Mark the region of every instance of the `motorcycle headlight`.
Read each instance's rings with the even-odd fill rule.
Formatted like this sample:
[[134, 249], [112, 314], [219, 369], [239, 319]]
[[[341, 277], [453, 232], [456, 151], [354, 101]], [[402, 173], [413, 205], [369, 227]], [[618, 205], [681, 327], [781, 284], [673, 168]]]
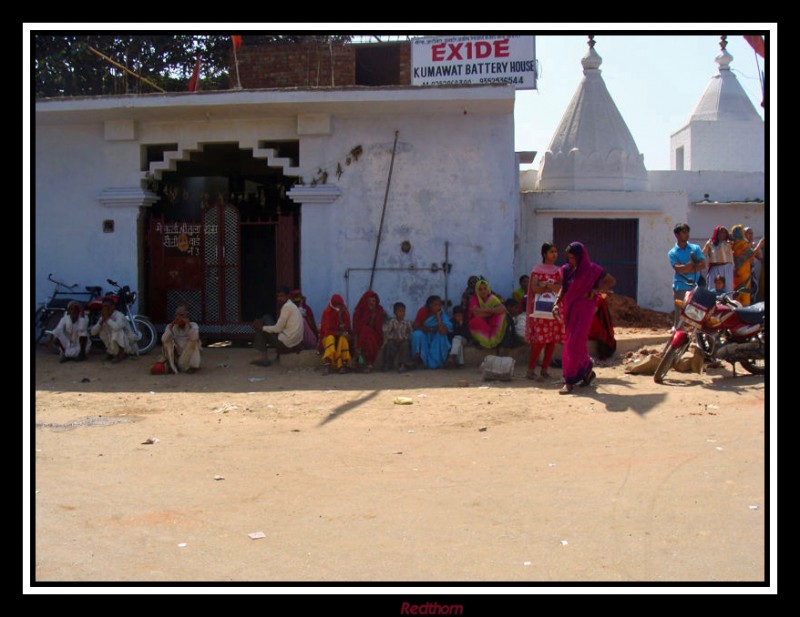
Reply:
[[707, 311], [690, 303], [685, 305], [683, 310], [685, 317], [697, 323], [702, 323], [704, 319]]

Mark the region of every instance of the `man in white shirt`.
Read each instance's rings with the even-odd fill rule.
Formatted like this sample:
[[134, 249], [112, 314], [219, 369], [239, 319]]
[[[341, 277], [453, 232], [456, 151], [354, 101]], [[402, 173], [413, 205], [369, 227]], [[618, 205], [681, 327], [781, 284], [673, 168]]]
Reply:
[[280, 287], [276, 295], [277, 305], [280, 311], [278, 321], [273, 325], [264, 325], [265, 319], [257, 319], [253, 322], [253, 326], [256, 331], [253, 342], [253, 347], [261, 352], [261, 357], [251, 363], [261, 366], [271, 366], [267, 352], [270, 347], [275, 348], [279, 354], [295, 350], [302, 346], [304, 333], [303, 317], [297, 305], [289, 300], [290, 290], [286, 287]]

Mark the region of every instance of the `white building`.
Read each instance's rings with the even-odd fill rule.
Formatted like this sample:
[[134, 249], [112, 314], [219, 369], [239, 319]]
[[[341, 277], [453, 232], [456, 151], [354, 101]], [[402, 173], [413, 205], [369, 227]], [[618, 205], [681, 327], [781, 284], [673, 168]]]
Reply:
[[510, 288], [519, 189], [513, 130], [514, 89], [508, 86], [424, 88], [402, 87], [298, 90], [294, 89], [79, 98], [36, 102], [35, 239], [36, 243], [35, 292], [39, 302], [50, 292], [49, 273], [80, 285], [103, 284], [110, 277], [140, 290], [142, 310], [163, 325], [179, 302], [188, 301], [205, 334], [252, 335], [251, 321], [273, 307], [276, 286], [301, 287], [318, 318], [332, 293], [343, 295], [351, 309], [371, 283], [387, 306], [403, 300], [411, 316], [432, 293], [458, 300], [468, 277], [475, 272]]

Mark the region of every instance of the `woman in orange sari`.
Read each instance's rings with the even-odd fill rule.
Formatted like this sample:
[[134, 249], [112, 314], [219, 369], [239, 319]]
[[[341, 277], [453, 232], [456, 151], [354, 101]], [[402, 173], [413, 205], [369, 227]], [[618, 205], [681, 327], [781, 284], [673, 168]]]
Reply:
[[[762, 247], [764, 242], [763, 237], [754, 248], [746, 238], [743, 225], [739, 224], [732, 227], [731, 236], [733, 243], [734, 275], [734, 290], [738, 289], [748, 283], [751, 277], [751, 265], [757, 253]], [[748, 306], [751, 301], [749, 292], [738, 294], [737, 299], [744, 306]]]
[[363, 294], [355, 309], [353, 319], [354, 347], [356, 357], [363, 356], [365, 364], [364, 369], [367, 373], [371, 371], [383, 343], [383, 320], [384, 310], [380, 303], [380, 298], [376, 292], [369, 290]]

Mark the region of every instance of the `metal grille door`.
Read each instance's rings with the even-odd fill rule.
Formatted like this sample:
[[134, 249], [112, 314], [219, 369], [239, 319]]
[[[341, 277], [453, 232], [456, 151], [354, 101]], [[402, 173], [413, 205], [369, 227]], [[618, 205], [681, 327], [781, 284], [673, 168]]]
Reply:
[[239, 263], [240, 244], [239, 227], [239, 211], [230, 203], [210, 208], [203, 214], [204, 232], [204, 322], [208, 324], [218, 324], [222, 332], [224, 324], [233, 324], [241, 321], [240, 310], [241, 301]]
[[559, 263], [566, 263], [565, 249], [571, 242], [580, 241], [585, 245], [591, 260], [605, 268], [607, 272], [616, 278], [617, 283], [613, 291], [617, 294], [637, 299], [638, 287], [638, 219], [576, 219], [558, 218], [553, 220], [553, 240], [559, 250]]

